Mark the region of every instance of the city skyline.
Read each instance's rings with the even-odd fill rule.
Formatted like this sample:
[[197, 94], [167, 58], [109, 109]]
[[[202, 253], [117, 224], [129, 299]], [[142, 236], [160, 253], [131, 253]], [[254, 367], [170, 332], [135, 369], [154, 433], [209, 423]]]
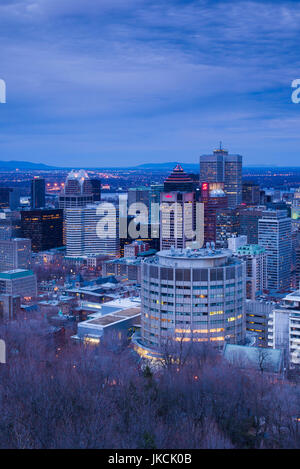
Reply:
[[300, 77], [300, 61], [296, 51], [300, 25], [300, 5], [285, 1], [270, 2], [218, 1], [211, 2], [177, 0], [171, 3], [157, 0], [101, 1], [38, 0], [29, 2], [12, 0], [0, 3], [2, 59], [0, 75], [7, 85], [7, 102], [0, 105], [1, 142], [1, 160], [21, 160], [58, 166], [81, 167], [83, 158], [86, 167], [124, 166], [173, 161], [185, 163], [197, 162], [200, 155], [212, 151], [222, 139], [226, 150], [244, 155], [244, 166], [260, 164], [296, 166], [298, 161], [300, 106], [291, 102], [292, 81]]

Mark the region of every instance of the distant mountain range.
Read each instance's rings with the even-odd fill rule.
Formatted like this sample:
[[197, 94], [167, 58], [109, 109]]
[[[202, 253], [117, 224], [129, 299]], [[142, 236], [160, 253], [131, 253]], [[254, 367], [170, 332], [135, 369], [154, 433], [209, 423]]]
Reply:
[[[170, 162], [164, 163], [147, 163], [135, 166], [119, 167], [102, 167], [100, 166], [87, 168], [83, 166], [84, 169], [119, 170], [129, 170], [152, 171], [171, 171], [177, 164], [181, 164], [185, 171], [197, 173], [199, 172], [199, 164], [192, 163]], [[17, 169], [24, 171], [45, 171], [58, 170], [81, 169], [74, 167], [62, 167], [52, 166], [40, 163], [35, 163], [23, 161], [0, 161], [0, 171], [14, 171]], [[261, 165], [249, 165], [242, 168], [252, 171], [255, 169], [265, 170], [280, 169], [300, 170], [300, 167], [290, 166], [281, 167], [277, 166]]]
[[39, 163], [35, 163], [22, 161], [0, 161], [0, 170], [3, 171], [12, 171], [17, 169], [22, 170], [50, 170], [57, 169], [54, 167]]

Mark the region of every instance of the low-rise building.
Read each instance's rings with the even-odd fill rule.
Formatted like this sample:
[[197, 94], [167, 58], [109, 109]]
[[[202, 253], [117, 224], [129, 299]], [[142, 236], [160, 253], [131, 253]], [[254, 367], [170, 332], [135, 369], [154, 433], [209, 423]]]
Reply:
[[88, 316], [88, 320], [78, 323], [77, 330], [77, 335], [72, 338], [85, 341], [86, 343], [99, 344], [102, 337], [110, 333], [115, 333], [119, 334], [126, 333], [131, 329], [134, 331], [135, 329], [140, 327], [140, 317], [141, 313], [140, 298], [133, 299], [128, 298], [124, 299], [116, 299], [105, 304], [93, 311]]
[[14, 296], [19, 295], [21, 299], [30, 300], [37, 297], [37, 282], [36, 275], [30, 270], [18, 269], [7, 271], [0, 273], [0, 295], [5, 294]]
[[299, 367], [300, 363], [300, 290], [298, 290], [284, 297], [282, 304], [274, 309], [269, 318], [268, 325], [268, 346], [274, 348], [279, 348], [283, 350], [290, 367]]

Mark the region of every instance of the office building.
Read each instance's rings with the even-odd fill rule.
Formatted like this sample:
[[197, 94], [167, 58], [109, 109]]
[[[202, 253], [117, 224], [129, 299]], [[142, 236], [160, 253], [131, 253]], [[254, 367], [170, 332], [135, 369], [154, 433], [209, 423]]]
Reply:
[[158, 350], [170, 339], [178, 342], [185, 341], [209, 342], [221, 349], [225, 343], [239, 343], [244, 339], [245, 329], [245, 272], [243, 262], [233, 256], [229, 250], [216, 250], [209, 244], [206, 249], [193, 250], [189, 249], [180, 250], [174, 249], [158, 252], [155, 256], [145, 260], [142, 265], [142, 290], [141, 294], [142, 304], [141, 345]]
[[31, 239], [32, 247], [32, 252], [39, 252], [63, 246], [63, 210], [59, 209], [37, 209], [35, 210], [25, 210], [21, 212], [21, 227], [22, 237]]
[[228, 249], [232, 251], [234, 253], [236, 253], [238, 249], [247, 244], [247, 236], [242, 235], [240, 236], [236, 236], [229, 238], [228, 239]]
[[10, 209], [6, 209], [0, 212], [0, 240], [9, 240], [12, 238], [16, 238], [21, 237], [21, 216], [19, 211], [11, 211]]
[[295, 367], [299, 368], [300, 362], [300, 290], [297, 290], [284, 297], [282, 304], [279, 306], [274, 307], [268, 322], [268, 343], [269, 347], [283, 349], [287, 361], [290, 367]]
[[234, 237], [238, 236], [240, 228], [239, 215], [239, 209], [234, 209], [227, 208], [223, 209], [216, 209], [216, 246], [223, 248], [228, 248], [228, 239]]
[[197, 202], [194, 182], [184, 171], [179, 164], [174, 169], [169, 177], [165, 180], [164, 187], [164, 191], [160, 195], [161, 208], [160, 213], [160, 246], [162, 250], [168, 249], [172, 246], [176, 248], [184, 248], [189, 246], [198, 247], [202, 247], [204, 232], [204, 212], [202, 203]]
[[28, 270], [31, 265], [31, 240], [24, 238], [16, 238], [9, 240], [0, 240], [0, 271], [5, 271], [9, 270], [22, 269]]
[[[80, 257], [95, 254], [114, 256], [119, 256], [118, 218], [118, 208], [116, 208], [115, 213], [112, 212], [100, 214], [98, 209], [102, 205], [94, 204], [90, 204], [85, 207], [72, 208], [66, 209], [66, 229], [67, 251], [67, 257]], [[105, 234], [101, 237], [97, 229], [99, 223], [104, 215], [107, 222]]]
[[0, 188], [0, 208], [1, 210], [5, 209], [9, 209], [14, 210], [18, 209], [20, 205], [20, 197], [21, 193], [19, 188], [14, 188], [2, 187], [4, 188]]
[[262, 218], [262, 214], [266, 209], [266, 207], [254, 207], [250, 208], [241, 208], [239, 212], [239, 226], [240, 224], [239, 231], [240, 235], [244, 235], [248, 237], [247, 238], [249, 244], [258, 244], [258, 221]]
[[22, 300], [29, 300], [33, 299], [37, 297], [37, 282], [36, 275], [30, 270], [18, 269], [14, 269], [16, 270], [11, 270], [0, 273], [0, 295], [20, 296]]
[[45, 206], [45, 180], [41, 178], [37, 177], [35, 177], [31, 182], [31, 208], [34, 209], [44, 208]]
[[59, 208], [64, 209], [70, 208], [83, 207], [89, 204], [93, 203], [95, 188], [88, 175], [86, 171], [82, 170], [72, 170], [68, 175], [65, 182], [63, 190], [59, 197]]
[[251, 338], [251, 344], [261, 347], [268, 347], [268, 324], [269, 318], [273, 311], [274, 307], [274, 303], [260, 299], [256, 300], [252, 300], [246, 299], [246, 328], [247, 336]]
[[241, 204], [242, 200], [242, 156], [229, 154], [226, 150], [222, 149], [220, 144], [220, 148], [214, 151], [212, 155], [202, 155], [200, 158], [200, 184], [207, 182], [208, 183], [224, 183], [224, 190], [228, 199], [228, 208], [234, 208]]
[[201, 201], [204, 205], [204, 242], [216, 242], [216, 217], [217, 211], [223, 209], [227, 208], [228, 204], [227, 196], [224, 191], [224, 184], [218, 183], [205, 183], [207, 182], [201, 184]]
[[0, 294], [0, 320], [14, 320], [16, 319], [18, 314], [21, 310], [21, 299], [19, 295]]
[[268, 289], [268, 285], [267, 264], [268, 260], [266, 251], [264, 247], [257, 245], [243, 245], [238, 248], [235, 253], [238, 257], [245, 261], [246, 265], [246, 295], [247, 299], [255, 300], [258, 295], [263, 293]]
[[264, 247], [267, 255], [267, 265], [268, 289], [273, 290], [289, 290], [291, 282], [291, 251], [292, 247], [291, 242], [291, 219], [287, 217], [286, 211], [278, 211], [268, 210], [263, 212], [262, 217], [259, 221], [259, 236], [258, 244], [263, 247]]
[[90, 178], [90, 183], [92, 187], [93, 201], [95, 203], [100, 202], [101, 200], [101, 180], [98, 178]]
[[246, 181], [242, 183], [242, 203], [246, 205], [247, 206], [256, 206], [260, 204], [260, 186], [250, 181]]

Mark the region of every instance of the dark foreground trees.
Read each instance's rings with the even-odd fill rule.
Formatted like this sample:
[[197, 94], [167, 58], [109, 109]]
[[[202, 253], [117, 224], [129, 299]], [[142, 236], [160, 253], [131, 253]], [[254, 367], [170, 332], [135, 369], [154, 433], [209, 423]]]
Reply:
[[0, 337], [5, 339], [7, 344], [7, 365], [0, 365], [0, 448], [146, 448], [150, 449], [173, 448], [187, 449], [200, 448], [300, 448], [300, 431], [298, 419], [300, 415], [300, 387], [287, 382], [274, 382], [264, 372], [245, 373], [223, 361], [222, 357], [209, 348], [202, 346], [189, 346], [183, 349], [181, 343], [177, 361], [166, 360], [164, 365], [154, 370], [139, 361], [127, 342], [111, 337], [98, 347], [88, 347], [78, 344], [60, 342], [47, 333], [47, 324], [42, 321], [27, 321], [0, 328]]

